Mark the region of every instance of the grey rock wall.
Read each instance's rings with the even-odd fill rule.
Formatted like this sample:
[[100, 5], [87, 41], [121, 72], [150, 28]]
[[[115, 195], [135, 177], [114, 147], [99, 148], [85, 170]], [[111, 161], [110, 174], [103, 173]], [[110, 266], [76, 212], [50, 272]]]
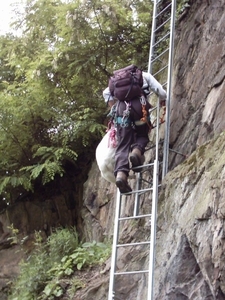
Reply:
[[[225, 145], [225, 139], [223, 134], [225, 127], [225, 70], [224, 66], [225, 60], [225, 23], [224, 0], [198, 0], [190, 1], [191, 7], [177, 23], [175, 45], [172, 100], [171, 107], [170, 148], [185, 155], [181, 155], [171, 151], [169, 158], [169, 167], [170, 171], [163, 182], [160, 195], [158, 210], [158, 222], [156, 246], [155, 299], [160, 300], [198, 300], [225, 299], [225, 261], [224, 256], [225, 242], [225, 198], [224, 171], [225, 159], [224, 153]], [[40, 211], [40, 219], [33, 218], [44, 230], [47, 218], [62, 225], [69, 220], [72, 224], [74, 219], [79, 219], [78, 225], [86, 235], [87, 239], [100, 241], [112, 238], [116, 199], [116, 187], [101, 178], [94, 162], [84, 187], [83, 206], [79, 202], [75, 208], [71, 209], [68, 196], [54, 203], [54, 209], [46, 208], [47, 216]], [[1, 214], [0, 223], [0, 262], [1, 266], [0, 283], [0, 289], [4, 287], [12, 274], [17, 274], [18, 261], [13, 261], [13, 254], [15, 249], [9, 250], [9, 231], [6, 227], [13, 222]], [[130, 279], [123, 277], [117, 282], [117, 289], [120, 300], [141, 300], [146, 298], [147, 292], [147, 276], [134, 276]], [[107, 299], [110, 264], [110, 259], [101, 274], [97, 274], [89, 285], [84, 290], [76, 300]], [[148, 253], [146, 249], [141, 248], [128, 251], [120, 251], [118, 265], [121, 270], [128, 267], [134, 267], [145, 268], [148, 263]], [[149, 222], [138, 222], [136, 227], [127, 223], [123, 226], [121, 236], [125, 242], [136, 241], [139, 237], [146, 238]], [[31, 212], [36, 211], [35, 204], [26, 204], [32, 206], [23, 219], [23, 227], [25, 232], [29, 231], [31, 225], [27, 219], [32, 219]], [[129, 200], [123, 200], [122, 213], [125, 217], [132, 212], [134, 200], [131, 196]], [[143, 197], [141, 205], [147, 212], [150, 208], [150, 200]], [[79, 198], [82, 193], [79, 189], [73, 199]], [[146, 156], [146, 160], [150, 160], [151, 156], [150, 151]], [[136, 181], [131, 178], [130, 182], [133, 187]], [[82, 209], [82, 216], [76, 214]]]
[[219, 137], [199, 147], [185, 162], [181, 164], [166, 176], [159, 203], [159, 208], [157, 244], [155, 292], [158, 299], [225, 299], [225, 256], [224, 252], [225, 246], [224, 226], [225, 206], [225, 187], [224, 183], [225, 175], [225, 156], [224, 152], [225, 142], [225, 134], [221, 133]]
[[[155, 278], [155, 300], [178, 300], [225, 299], [224, 270], [225, 261], [224, 256], [224, 218], [225, 214], [224, 183], [224, 155], [225, 139], [223, 133], [225, 129], [225, 65], [225, 21], [225, 0], [209, 1], [189, 1], [192, 7], [177, 21], [174, 60], [173, 87], [171, 107], [170, 148], [176, 152], [171, 151], [169, 157], [169, 172], [164, 180], [160, 195], [158, 211], [159, 215], [156, 246], [157, 248]], [[104, 206], [103, 211], [100, 204], [105, 196], [98, 191], [98, 196], [94, 199], [98, 209], [98, 214], [94, 214], [89, 205], [85, 205], [100, 229], [98, 232], [103, 232], [110, 237], [112, 233], [116, 196], [112, 196], [110, 201]], [[145, 276], [134, 277], [129, 280], [124, 277], [117, 284], [117, 295], [119, 299], [134, 300], [141, 300], [146, 298], [147, 292], [147, 280]], [[132, 260], [134, 265], [138, 265], [142, 268], [148, 264], [147, 252], [141, 249], [143, 256], [138, 255], [133, 251], [119, 253], [119, 267], [128, 266]], [[123, 234], [124, 239], [136, 240], [147, 223], [140, 225], [138, 231], [126, 225]], [[100, 178], [99, 189], [107, 190], [106, 194], [116, 192], [115, 188]], [[126, 216], [132, 209], [132, 199], [122, 207], [122, 211]], [[84, 201], [87, 204], [93, 186], [88, 182]], [[99, 299], [107, 299], [107, 284], [104, 293], [98, 294]], [[109, 276], [110, 263], [105, 271], [105, 276]], [[95, 229], [90, 232], [90, 238], [96, 234]], [[81, 298], [86, 300], [96, 295], [90, 293], [88, 298]], [[147, 160], [151, 159], [151, 154], [147, 153]], [[135, 182], [131, 180], [131, 185]]]
[[[173, 90], [171, 104], [170, 147], [186, 155], [190, 155], [198, 146], [204, 143], [215, 135], [223, 131], [225, 127], [225, 121], [224, 117], [225, 111], [225, 103], [224, 99], [225, 91], [225, 70], [224, 66], [225, 60], [225, 45], [224, 41], [225, 27], [224, 0], [219, 0], [215, 1], [193, 1], [187, 15], [182, 18], [176, 28], [173, 80]], [[184, 160], [184, 157], [171, 152], [170, 157], [170, 168], [172, 168]]]

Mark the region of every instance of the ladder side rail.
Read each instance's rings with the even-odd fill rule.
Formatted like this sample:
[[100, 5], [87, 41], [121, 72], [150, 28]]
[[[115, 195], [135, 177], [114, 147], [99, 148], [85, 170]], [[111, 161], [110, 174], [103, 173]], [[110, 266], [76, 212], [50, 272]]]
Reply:
[[171, 24], [170, 33], [170, 40], [169, 61], [167, 87], [167, 92], [168, 98], [166, 102], [166, 112], [165, 133], [164, 141], [163, 160], [163, 164], [162, 177], [163, 179], [168, 171], [168, 166], [169, 146], [169, 141], [170, 121], [170, 102], [171, 98], [172, 82], [172, 76], [173, 62], [174, 42], [175, 25], [176, 5], [176, 0], [172, 0]]
[[[156, 139], [155, 144], [156, 142], [155, 155], [155, 159], [158, 163], [159, 159], [159, 135], [160, 119], [160, 102], [158, 97], [157, 106], [157, 111], [156, 128]], [[153, 184], [153, 186], [153, 192], [154, 194], [154, 190], [155, 188]], [[155, 170], [155, 162], [154, 164], [154, 172]], [[153, 182], [154, 180], [154, 175], [153, 177]], [[153, 200], [154, 202], [154, 198], [153, 196]]]
[[[135, 196], [134, 209], [133, 216], [138, 216], [139, 214], [139, 210], [140, 198], [140, 194], [138, 193], [136, 193]], [[142, 177], [140, 171], [137, 175], [137, 177], [136, 190], [140, 190], [141, 188], [141, 181]]]
[[152, 209], [151, 228], [151, 236], [150, 247], [149, 266], [148, 289], [148, 291], [147, 300], [153, 300], [154, 282], [154, 278], [155, 258], [155, 248], [156, 234], [157, 214], [158, 194], [158, 171], [159, 165], [157, 160], [155, 160], [154, 175], [154, 185], [153, 194]]
[[148, 73], [152, 73], [152, 64], [151, 62], [154, 56], [154, 50], [153, 46], [155, 43], [155, 35], [156, 21], [156, 17], [155, 17], [157, 13], [157, 0], [154, 0], [153, 12], [152, 27], [152, 31], [150, 43], [149, 61], [148, 68]]
[[157, 119], [156, 136], [156, 140], [155, 159], [154, 164], [153, 185], [152, 206], [151, 228], [151, 236], [150, 247], [149, 264], [149, 268], [148, 287], [148, 295], [147, 300], [153, 300], [154, 275], [155, 246], [156, 234], [157, 209], [158, 197], [158, 180], [159, 158], [159, 126], [160, 102], [158, 97], [157, 112]]
[[122, 197], [118, 189], [117, 188], [116, 206], [114, 222], [114, 228], [113, 243], [112, 250], [111, 261], [110, 280], [109, 285], [108, 300], [114, 300], [114, 288], [115, 278], [114, 276], [116, 268], [117, 252], [117, 245], [119, 237], [119, 220], [121, 208], [121, 199]]

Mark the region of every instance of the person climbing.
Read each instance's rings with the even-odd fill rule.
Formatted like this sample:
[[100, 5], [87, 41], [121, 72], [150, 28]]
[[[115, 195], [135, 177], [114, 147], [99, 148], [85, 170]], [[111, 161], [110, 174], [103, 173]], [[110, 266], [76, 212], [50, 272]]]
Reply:
[[130, 155], [130, 161], [132, 169], [141, 166], [144, 161], [144, 156], [145, 148], [149, 141], [148, 135], [151, 128], [151, 124], [149, 118], [149, 111], [152, 107], [148, 100], [148, 96], [152, 90], [159, 98], [160, 105], [165, 107], [167, 95], [161, 84], [149, 73], [142, 71], [143, 83], [141, 88], [142, 92], [140, 97], [136, 97], [129, 101], [121, 101], [115, 98], [109, 86], [103, 91], [103, 97], [108, 105], [114, 113], [114, 121], [116, 128], [117, 140], [117, 144], [115, 156], [115, 160], [114, 175], [116, 179], [116, 185], [119, 189], [121, 194], [130, 193], [132, 190], [127, 181], [130, 169], [129, 166], [129, 153]]

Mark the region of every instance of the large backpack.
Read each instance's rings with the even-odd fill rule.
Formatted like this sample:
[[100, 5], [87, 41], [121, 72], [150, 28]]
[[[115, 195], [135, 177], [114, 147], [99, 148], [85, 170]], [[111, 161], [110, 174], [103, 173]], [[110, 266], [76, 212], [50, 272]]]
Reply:
[[133, 99], [141, 97], [143, 93], [142, 89], [143, 83], [143, 81], [142, 70], [138, 68], [138, 67], [134, 65], [130, 65], [122, 69], [117, 70], [113, 72], [113, 76], [110, 77], [109, 82], [109, 88], [111, 95], [118, 99], [120, 101], [129, 101]]

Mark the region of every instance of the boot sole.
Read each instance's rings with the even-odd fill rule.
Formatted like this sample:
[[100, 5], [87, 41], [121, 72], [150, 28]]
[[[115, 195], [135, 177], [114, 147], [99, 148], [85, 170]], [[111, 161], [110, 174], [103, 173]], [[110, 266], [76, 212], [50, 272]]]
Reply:
[[119, 189], [121, 194], [130, 193], [132, 190], [130, 186], [123, 180], [119, 178], [119, 179], [116, 180], [116, 185]]

